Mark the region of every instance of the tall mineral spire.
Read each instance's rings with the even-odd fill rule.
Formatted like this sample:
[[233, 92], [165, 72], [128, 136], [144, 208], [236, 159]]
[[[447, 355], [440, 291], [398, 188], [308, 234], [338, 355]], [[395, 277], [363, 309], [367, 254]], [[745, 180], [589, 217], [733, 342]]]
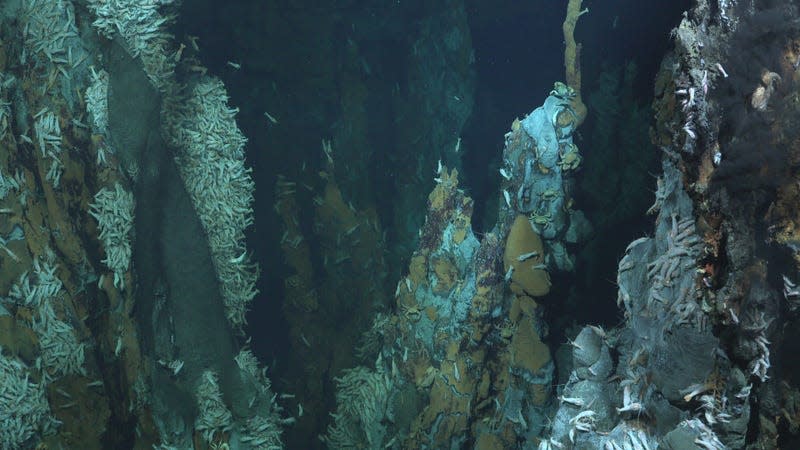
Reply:
[[588, 8], [580, 10], [582, 0], [569, 0], [566, 17], [562, 27], [566, 46], [565, 49], [565, 77], [567, 85], [575, 90], [576, 95], [572, 100], [572, 106], [576, 114], [577, 118], [575, 126], [579, 126], [585, 118], [587, 111], [586, 107], [582, 100], [581, 91], [581, 81], [580, 60], [581, 44], [576, 42], [574, 36], [574, 32], [577, 21], [580, 16], [588, 12]]

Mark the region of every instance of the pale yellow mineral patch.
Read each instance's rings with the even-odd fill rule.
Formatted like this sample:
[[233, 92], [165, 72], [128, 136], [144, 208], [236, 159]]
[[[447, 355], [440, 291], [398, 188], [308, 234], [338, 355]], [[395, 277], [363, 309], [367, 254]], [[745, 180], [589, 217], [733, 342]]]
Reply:
[[[511, 285], [512, 291], [518, 294], [525, 294], [536, 297], [545, 295], [549, 292], [551, 285], [550, 279], [546, 270], [538, 268], [544, 261], [544, 250], [542, 242], [539, 236], [533, 229], [527, 217], [518, 214], [510, 230], [506, 244], [504, 258], [504, 265], [506, 273], [513, 266]], [[524, 259], [519, 256], [529, 254], [536, 251], [535, 255]]]

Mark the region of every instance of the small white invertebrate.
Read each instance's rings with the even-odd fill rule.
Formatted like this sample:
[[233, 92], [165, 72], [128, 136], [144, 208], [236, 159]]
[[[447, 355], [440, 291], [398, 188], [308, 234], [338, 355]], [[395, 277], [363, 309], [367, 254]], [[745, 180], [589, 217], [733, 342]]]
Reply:
[[753, 384], [749, 384], [741, 389], [735, 396], [740, 399], [747, 399], [750, 395]]
[[532, 257], [538, 256], [540, 254], [536, 251], [520, 254], [517, 258], [518, 261], [524, 261]]
[[195, 36], [188, 35], [187, 38], [189, 41], [194, 51], [199, 51], [199, 47], [197, 44], [198, 39], [199, 41], [199, 37]]
[[503, 191], [503, 195], [506, 203], [509, 208], [511, 207], [510, 196], [509, 192], [508, 191], [504, 189]]
[[359, 228], [360, 224], [360, 223], [353, 226], [346, 230], [344, 234], [345, 236], [349, 236], [351, 235]]
[[233, 264], [238, 264], [244, 261], [244, 260], [246, 256], [246, 251], [237, 257], [230, 259], [229, 262]]
[[63, 396], [69, 399], [73, 398], [72, 397], [71, 395], [62, 389], [60, 388], [56, 388], [56, 391]]
[[627, 405], [622, 407], [623, 408], [616, 408], [617, 413], [628, 412], [640, 412], [644, 409], [641, 403], [637, 402], [632, 402]]
[[236, 70], [238, 70], [241, 68], [241, 64], [236, 63], [231, 61], [227, 61], [226, 64]]
[[455, 150], [454, 148], [455, 153], [458, 153], [460, 149], [461, 141], [461, 137], [458, 137], [457, 141], [455, 145]]
[[513, 265], [509, 267], [509, 268], [505, 275], [505, 281], [508, 282], [510, 281], [513, 275], [514, 270], [514, 266]]
[[595, 412], [591, 410], [584, 410], [579, 413], [568, 422], [572, 425], [572, 427], [569, 432], [568, 436], [571, 442], [574, 443], [576, 431], [589, 432], [594, 430], [595, 426]]
[[690, 138], [695, 139], [696, 139], [696, 134], [689, 123], [688, 123], [684, 125], [683, 130]]
[[179, 372], [180, 372], [184, 365], [184, 362], [181, 360], [176, 360], [171, 362], [170, 361], [169, 367], [173, 372], [173, 376], [177, 376]]
[[278, 124], [278, 120], [272, 115], [268, 112], [266, 112], [265, 110], [264, 115], [268, 120], [274, 124]]
[[704, 95], [706, 95], [708, 90], [708, 71], [704, 69], [703, 73], [703, 77], [701, 83]]
[[327, 141], [323, 139], [322, 142], [323, 151], [326, 157], [329, 164], [333, 165], [334, 162], [332, 158], [332, 146], [330, 141]]
[[585, 410], [580, 412], [569, 421], [572, 424], [577, 424], [583, 422], [587, 422], [592, 420], [596, 414], [593, 410]]
[[800, 289], [798, 289], [797, 284], [792, 281], [786, 275], [782, 275], [784, 286], [783, 293], [786, 300], [792, 301], [797, 300], [800, 296]]
[[436, 173], [437, 175], [441, 175], [443, 168], [442, 164], [441, 159], [439, 159], [437, 165], [437, 169]]
[[560, 396], [559, 399], [561, 403], [566, 403], [580, 408], [584, 406], [585, 402], [583, 398], [579, 397], [566, 397]]
[[712, 387], [704, 383], [697, 383], [691, 385], [684, 389], [680, 391], [681, 394], [685, 394], [683, 398], [685, 402], [691, 401], [694, 397], [706, 392]]
[[720, 63], [716, 63], [715, 66], [716, 68], [724, 78], [728, 78], [728, 74]]
[[499, 171], [502, 177], [509, 181], [511, 178], [511, 174], [510, 174], [503, 168], [502, 167]]
[[739, 324], [740, 322], [738, 317], [733, 310], [734, 309], [729, 308], [728, 310], [732, 324]]
[[637, 431], [637, 435], [640, 441], [646, 450], [650, 450], [650, 447], [648, 443], [647, 436], [641, 429]]

